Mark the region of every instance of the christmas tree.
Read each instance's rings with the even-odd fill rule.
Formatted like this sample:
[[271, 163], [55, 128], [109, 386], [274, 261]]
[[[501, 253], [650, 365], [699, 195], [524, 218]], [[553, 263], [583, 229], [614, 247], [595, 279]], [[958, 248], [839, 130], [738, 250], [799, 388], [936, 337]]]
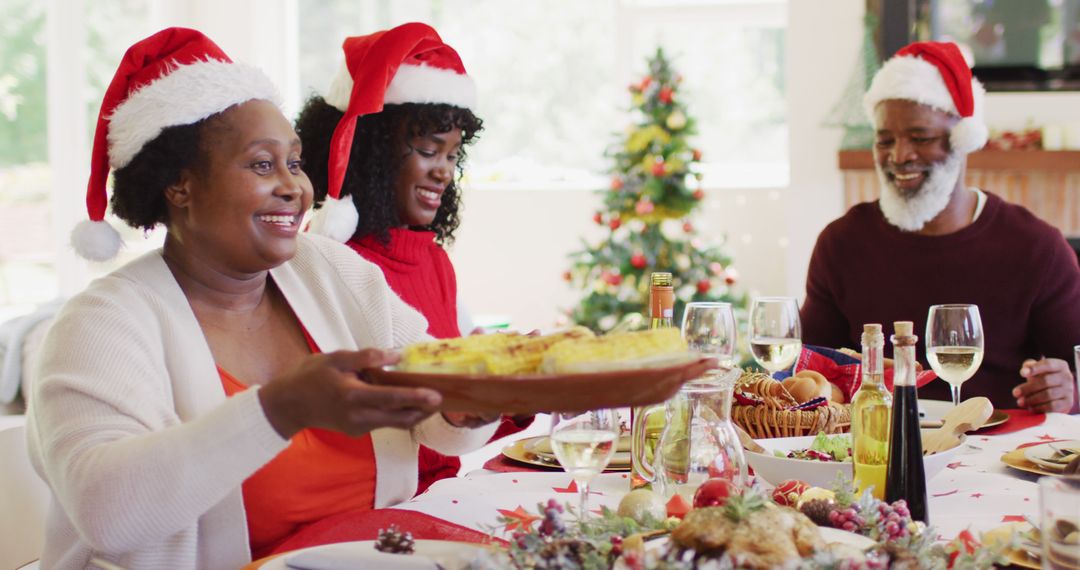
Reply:
[[647, 306], [650, 273], [664, 270], [673, 274], [676, 297], [675, 318], [681, 320], [684, 304], [690, 301], [727, 301], [743, 308], [746, 299], [731, 290], [738, 277], [729, 257], [717, 244], [710, 244], [698, 234], [690, 218], [705, 196], [701, 186], [702, 175], [696, 171], [702, 153], [691, 146], [689, 139], [695, 132], [695, 124], [680, 97], [679, 88], [682, 78], [673, 69], [661, 48], [648, 62], [649, 72], [638, 82], [629, 86], [635, 122], [609, 152], [614, 160], [610, 189], [603, 190], [603, 207], [593, 215], [593, 222], [606, 228], [604, 238], [594, 245], [584, 242], [582, 250], [571, 254], [572, 266], [563, 277], [585, 293], [579, 305], [568, 313], [572, 321], [600, 332], [639, 326]]

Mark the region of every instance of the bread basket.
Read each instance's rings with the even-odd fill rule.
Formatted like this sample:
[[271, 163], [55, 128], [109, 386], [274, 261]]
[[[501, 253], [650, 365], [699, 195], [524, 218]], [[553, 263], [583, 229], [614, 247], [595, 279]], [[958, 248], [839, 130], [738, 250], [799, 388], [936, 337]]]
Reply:
[[821, 432], [830, 434], [848, 432], [850, 425], [850, 408], [847, 404], [829, 403], [813, 409], [804, 410], [790, 409], [799, 405], [782, 384], [764, 373], [746, 372], [739, 378], [734, 389], [759, 402], [754, 405], [739, 403], [748, 398], [738, 398], [733, 402], [731, 415], [734, 421], [754, 438], [767, 438], [815, 435]]

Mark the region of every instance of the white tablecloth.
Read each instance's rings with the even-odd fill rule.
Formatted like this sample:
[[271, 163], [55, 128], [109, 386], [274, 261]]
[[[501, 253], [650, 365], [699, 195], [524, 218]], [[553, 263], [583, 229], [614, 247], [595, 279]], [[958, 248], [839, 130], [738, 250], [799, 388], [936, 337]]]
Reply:
[[[1016, 470], [1001, 463], [1000, 456], [1022, 444], [1057, 439], [1080, 439], [1080, 416], [1049, 414], [1044, 424], [1013, 433], [993, 436], [972, 435], [951, 464], [928, 483], [931, 523], [943, 538], [951, 538], [965, 528], [980, 532], [1029, 516], [1038, 518], [1037, 475]], [[439, 481], [422, 495], [396, 507], [419, 511], [468, 527], [483, 531], [494, 531], [497, 536], [504, 536], [508, 529], [496, 525], [496, 518], [502, 513], [527, 511], [536, 514], [538, 503], [544, 503], [551, 497], [577, 506], [577, 495], [569, 476], [561, 472], [531, 473], [491, 473], [480, 470], [458, 478]], [[614, 509], [629, 486], [627, 474], [602, 474], [593, 481], [590, 508], [606, 505]]]

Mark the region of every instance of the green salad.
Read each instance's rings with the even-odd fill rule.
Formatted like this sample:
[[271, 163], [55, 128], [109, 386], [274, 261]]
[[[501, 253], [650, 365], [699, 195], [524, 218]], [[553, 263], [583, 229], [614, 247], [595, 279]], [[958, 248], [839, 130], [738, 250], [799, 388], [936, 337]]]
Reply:
[[788, 451], [774, 450], [774, 453], [777, 457], [828, 462], [851, 462], [851, 439], [849, 434], [840, 434], [831, 436], [824, 433], [819, 433], [808, 448]]

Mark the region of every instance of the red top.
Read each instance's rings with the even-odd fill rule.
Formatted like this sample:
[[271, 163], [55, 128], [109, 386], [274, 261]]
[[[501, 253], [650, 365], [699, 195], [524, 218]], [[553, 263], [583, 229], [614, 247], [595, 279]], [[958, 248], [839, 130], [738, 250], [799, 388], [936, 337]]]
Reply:
[[[336, 432], [315, 428], [309, 428], [300, 431], [290, 439], [290, 445], [246, 480], [242, 486], [252, 558], [259, 559], [269, 555], [276, 547], [309, 524], [348, 511], [365, 511], [373, 509], [376, 483], [376, 460], [370, 434], [355, 438]], [[231, 396], [249, 388], [219, 366], [218, 371], [227, 396]], [[305, 329], [304, 334], [313, 353], [321, 352]]]
[[[381, 268], [391, 289], [426, 318], [429, 324], [428, 334], [438, 339], [461, 337], [457, 321], [457, 288], [455, 271], [444, 249], [434, 241], [435, 232], [410, 230], [406, 228], [394, 228], [390, 231], [390, 243], [384, 246], [373, 234], [357, 240], [353, 239], [346, 243], [363, 257]], [[445, 456], [421, 445], [418, 460], [419, 469], [417, 494], [424, 492], [434, 481], [456, 476], [461, 464], [458, 458]], [[504, 417], [492, 440], [521, 431], [531, 423], [531, 418], [516, 424], [511, 417]]]
[[426, 318], [429, 324], [428, 333], [437, 339], [450, 338], [461, 336], [457, 320], [457, 288], [455, 271], [444, 249], [434, 241], [435, 233], [428, 231], [416, 231], [405, 228], [394, 228], [389, 231], [391, 240], [388, 245], [383, 245], [373, 234], [357, 240], [350, 240], [347, 244], [363, 257], [381, 268], [391, 289]]
[[[801, 310], [803, 339], [807, 344], [858, 349], [863, 323], [883, 323], [889, 331], [894, 321], [912, 320], [920, 337], [918, 354], [925, 366], [925, 325], [930, 304], [973, 303], [979, 306], [985, 335], [984, 360], [978, 372], [963, 385], [963, 396], [988, 396], [996, 408], [1016, 408], [1011, 389], [1023, 381], [1018, 372], [1025, 358], [1055, 357], [1073, 365], [1072, 346], [1080, 343], [1080, 272], [1076, 256], [1060, 232], [1022, 207], [1008, 203], [988, 192], [984, 210], [971, 225], [945, 236], [925, 236], [902, 231], [887, 223], [876, 202], [859, 204], [825, 228], [817, 240], [808, 270], [806, 299]], [[949, 387], [944, 381], [934, 381], [919, 389], [920, 398], [949, 399]], [[886, 342], [886, 354], [891, 354], [891, 344]]]

